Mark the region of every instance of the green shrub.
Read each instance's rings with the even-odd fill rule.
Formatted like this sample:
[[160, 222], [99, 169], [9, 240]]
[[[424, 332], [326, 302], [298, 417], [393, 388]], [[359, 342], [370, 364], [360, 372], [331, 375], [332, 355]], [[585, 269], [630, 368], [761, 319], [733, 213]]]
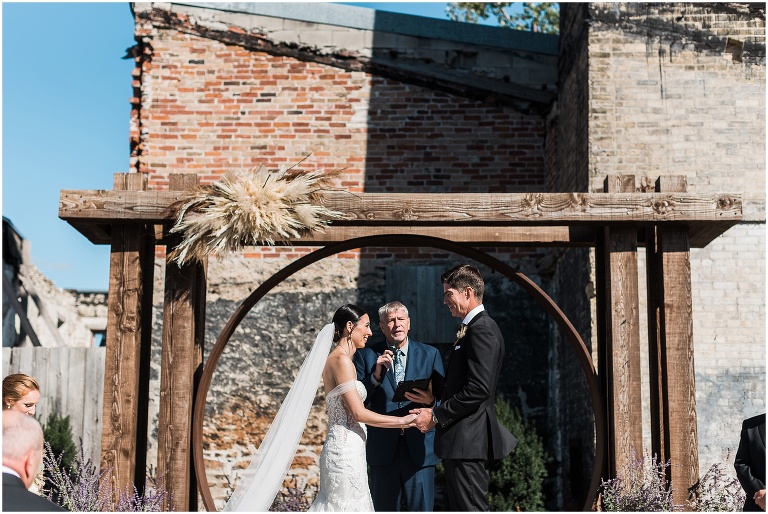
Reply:
[[542, 438], [537, 434], [534, 423], [523, 419], [517, 408], [513, 410], [505, 399], [498, 397], [495, 406], [498, 419], [519, 441], [512, 453], [503, 459], [491, 462], [490, 472], [489, 497], [490, 511], [543, 511], [545, 498], [543, 492], [543, 484], [547, 474], [546, 464], [552, 459], [544, 450]]
[[[51, 412], [48, 417], [47, 421], [43, 427], [43, 436], [51, 454], [59, 463], [62, 469], [70, 470], [74, 469], [73, 464], [76, 461], [78, 449], [74, 441], [69, 416], [62, 416], [56, 412]], [[42, 489], [51, 494], [56, 504], [60, 499], [60, 491], [53, 479], [50, 468], [45, 467], [43, 476], [44, 482]]]
[[62, 464], [70, 468], [77, 454], [77, 447], [74, 441], [69, 416], [62, 417], [59, 413], [51, 412], [48, 417], [47, 421], [43, 427], [43, 432], [44, 440], [49, 444], [54, 455], [58, 457], [62, 455]]

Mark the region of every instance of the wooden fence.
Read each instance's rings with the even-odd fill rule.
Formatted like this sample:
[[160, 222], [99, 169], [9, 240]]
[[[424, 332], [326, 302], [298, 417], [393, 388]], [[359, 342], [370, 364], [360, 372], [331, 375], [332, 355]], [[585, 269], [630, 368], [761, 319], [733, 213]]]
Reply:
[[69, 416], [75, 443], [82, 437], [85, 452], [91, 451], [95, 464], [100, 461], [105, 359], [105, 347], [81, 348], [57, 347], [53, 348], [35, 347], [2, 348], [2, 373], [3, 377], [13, 373], [22, 373], [32, 376], [39, 382], [41, 389], [41, 400], [37, 407], [35, 417], [44, 425], [52, 411], [64, 416]]

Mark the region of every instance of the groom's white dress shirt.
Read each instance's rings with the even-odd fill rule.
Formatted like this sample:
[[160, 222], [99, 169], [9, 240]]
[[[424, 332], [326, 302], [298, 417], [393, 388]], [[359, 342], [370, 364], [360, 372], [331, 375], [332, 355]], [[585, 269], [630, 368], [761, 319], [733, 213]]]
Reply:
[[467, 314], [462, 321], [462, 324], [467, 325], [470, 323], [470, 322], [476, 315], [485, 310], [484, 305], [480, 304], [469, 312]]

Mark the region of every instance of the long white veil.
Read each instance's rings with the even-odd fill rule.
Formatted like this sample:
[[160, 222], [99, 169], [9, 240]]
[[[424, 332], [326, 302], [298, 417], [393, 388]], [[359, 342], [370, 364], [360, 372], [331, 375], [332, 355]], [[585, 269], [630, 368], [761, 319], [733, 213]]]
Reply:
[[324, 366], [333, 343], [334, 325], [331, 323], [324, 326], [318, 335], [312, 348], [303, 363], [293, 384], [257, 452], [223, 510], [228, 511], [268, 511], [288, 472], [301, 438], [311, 406], [315, 397]]

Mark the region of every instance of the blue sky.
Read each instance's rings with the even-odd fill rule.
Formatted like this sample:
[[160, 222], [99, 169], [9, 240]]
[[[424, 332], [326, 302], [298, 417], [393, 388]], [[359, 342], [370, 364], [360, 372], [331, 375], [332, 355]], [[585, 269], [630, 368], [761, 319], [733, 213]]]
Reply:
[[[121, 59], [127, 48], [133, 45], [133, 21], [128, 3], [4, 3], [2, 7], [2, 212], [31, 245], [32, 262], [60, 287], [83, 290], [107, 291], [110, 247], [94, 245], [58, 217], [58, 199], [60, 189], [112, 189], [112, 173], [129, 171], [129, 129], [132, 59]], [[384, 10], [445, 19], [445, 2], [418, 3], [414, 2], [384, 3], [355, 2], [349, 4]]]

